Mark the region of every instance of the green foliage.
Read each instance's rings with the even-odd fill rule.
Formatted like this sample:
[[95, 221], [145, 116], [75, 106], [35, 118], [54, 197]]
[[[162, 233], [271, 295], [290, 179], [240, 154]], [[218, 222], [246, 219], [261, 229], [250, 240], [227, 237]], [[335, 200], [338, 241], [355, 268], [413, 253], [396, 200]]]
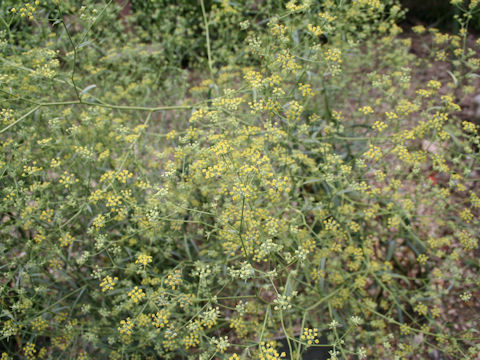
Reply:
[[[0, 249], [1, 359], [299, 359], [308, 347], [328, 347], [331, 359], [427, 358], [432, 353], [443, 353], [444, 358], [474, 359], [479, 350], [478, 307], [473, 295], [479, 290], [478, 233], [480, 201], [478, 193], [478, 124], [463, 119], [460, 105], [473, 91], [480, 64], [477, 54], [479, 43], [466, 47], [468, 20], [476, 8], [476, 2], [461, 11], [459, 35], [444, 34], [435, 29], [414, 28], [430, 54], [425, 60], [410, 52], [412, 39], [405, 38], [396, 24], [405, 14], [396, 0], [200, 2], [131, 1], [129, 9], [114, 1], [45, 1], [38, 4], [9, 1], [1, 4], [0, 142]], [[276, 340], [287, 338], [288, 355]]]

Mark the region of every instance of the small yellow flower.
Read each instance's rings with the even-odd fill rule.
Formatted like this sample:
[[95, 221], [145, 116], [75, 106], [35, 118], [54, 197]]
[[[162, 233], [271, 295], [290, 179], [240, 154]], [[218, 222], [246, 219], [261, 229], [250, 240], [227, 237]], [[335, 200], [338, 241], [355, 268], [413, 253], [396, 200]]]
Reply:
[[145, 266], [150, 263], [152, 262], [152, 256], [145, 254], [139, 254], [136, 261], [135, 262], [136, 264], [140, 264]]
[[71, 235], [70, 233], [65, 233], [59, 240], [61, 246], [63, 247], [67, 247], [71, 245], [73, 243], [74, 239]]
[[382, 121], [376, 121], [372, 127], [379, 132], [383, 132], [388, 126]]
[[305, 328], [303, 333], [300, 337], [301, 340], [305, 341], [309, 345], [315, 344], [319, 344], [318, 333], [318, 329], [316, 328], [311, 329], [307, 328]]
[[133, 303], [137, 303], [143, 299], [146, 295], [142, 289], [141, 289], [137, 286], [135, 286], [128, 294], [128, 296], [132, 299]]
[[470, 223], [474, 217], [474, 216], [470, 209], [466, 208], [460, 213], [460, 216], [465, 222]]
[[118, 327], [118, 331], [123, 335], [131, 335], [133, 327], [134, 327], [134, 323], [132, 322], [131, 321], [130, 317], [128, 317], [124, 320], [122, 320], [121, 319], [120, 324], [122, 326]]
[[425, 26], [419, 25], [417, 26], [412, 27], [412, 30], [417, 34], [421, 34], [425, 32], [426, 30]]
[[114, 287], [118, 281], [118, 277], [111, 278], [113, 277], [109, 276], [106, 276], [102, 281], [100, 284], [101, 289], [102, 287], [102, 292], [104, 292], [115, 289], [114, 288]]
[[428, 256], [424, 254], [420, 254], [417, 258], [417, 260], [420, 264], [425, 265], [428, 260]]
[[382, 158], [383, 156], [383, 155], [380, 148], [371, 144], [370, 143], [368, 151], [364, 154], [366, 158], [371, 159], [378, 160]]
[[365, 115], [368, 115], [374, 113], [374, 111], [371, 106], [364, 106], [358, 109], [358, 110]]

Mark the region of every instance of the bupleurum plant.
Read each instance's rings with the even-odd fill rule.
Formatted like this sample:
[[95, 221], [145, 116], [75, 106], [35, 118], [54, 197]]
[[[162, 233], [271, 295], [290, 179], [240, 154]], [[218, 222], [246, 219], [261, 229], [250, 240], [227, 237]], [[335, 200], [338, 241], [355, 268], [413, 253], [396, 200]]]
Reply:
[[458, 9], [459, 32], [452, 35], [418, 25], [408, 37], [398, 25], [405, 12], [396, 0], [311, 1], [227, 1], [171, 2], [42, 0], [33, 2], [7, 0], [1, 3], [0, 62], [0, 216], [0, 359], [299, 359], [307, 349], [325, 347], [330, 359], [476, 359], [479, 352], [479, 218], [479, 125], [464, 110], [479, 81], [479, 42], [467, 33], [469, 22], [478, 12], [478, 1], [451, 1]]

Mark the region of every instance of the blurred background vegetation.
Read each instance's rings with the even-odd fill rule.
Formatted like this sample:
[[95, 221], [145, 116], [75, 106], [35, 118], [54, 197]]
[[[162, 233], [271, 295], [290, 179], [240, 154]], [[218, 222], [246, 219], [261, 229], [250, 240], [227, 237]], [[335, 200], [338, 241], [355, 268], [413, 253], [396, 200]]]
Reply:
[[[459, 28], [458, 23], [455, 21], [454, 16], [459, 13], [457, 8], [452, 5], [449, 0], [401, 0], [403, 7], [409, 10], [406, 15], [404, 26], [422, 24], [436, 27], [443, 31], [456, 33]], [[477, 12], [470, 22], [470, 31], [476, 32], [480, 31], [480, 14]]]

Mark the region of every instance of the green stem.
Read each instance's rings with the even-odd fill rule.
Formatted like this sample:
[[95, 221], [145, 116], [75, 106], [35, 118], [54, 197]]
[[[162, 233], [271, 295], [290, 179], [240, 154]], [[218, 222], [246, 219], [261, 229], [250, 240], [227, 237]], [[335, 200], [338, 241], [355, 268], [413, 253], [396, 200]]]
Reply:
[[209, 31], [208, 22], [205, 9], [204, 0], [200, 0], [202, 12], [204, 23], [206, 34], [207, 53], [209, 69], [210, 71], [210, 76], [213, 82], [214, 82], [213, 70], [213, 66], [211, 53], [211, 49]]
[[72, 84], [78, 100], [81, 104], [81, 99], [80, 94], [74, 80], [75, 71], [77, 58], [77, 49], [70, 34], [64, 21], [62, 20], [61, 22], [66, 32], [68, 38], [73, 48], [74, 56], [73, 60], [71, 76], [70, 76]]
[[0, 133], [2, 133], [4, 132], [15, 125], [20, 122], [26, 118], [31, 114], [40, 108], [40, 106], [36, 106], [36, 107], [32, 109], [18, 119], [1, 130], [0, 129]]

